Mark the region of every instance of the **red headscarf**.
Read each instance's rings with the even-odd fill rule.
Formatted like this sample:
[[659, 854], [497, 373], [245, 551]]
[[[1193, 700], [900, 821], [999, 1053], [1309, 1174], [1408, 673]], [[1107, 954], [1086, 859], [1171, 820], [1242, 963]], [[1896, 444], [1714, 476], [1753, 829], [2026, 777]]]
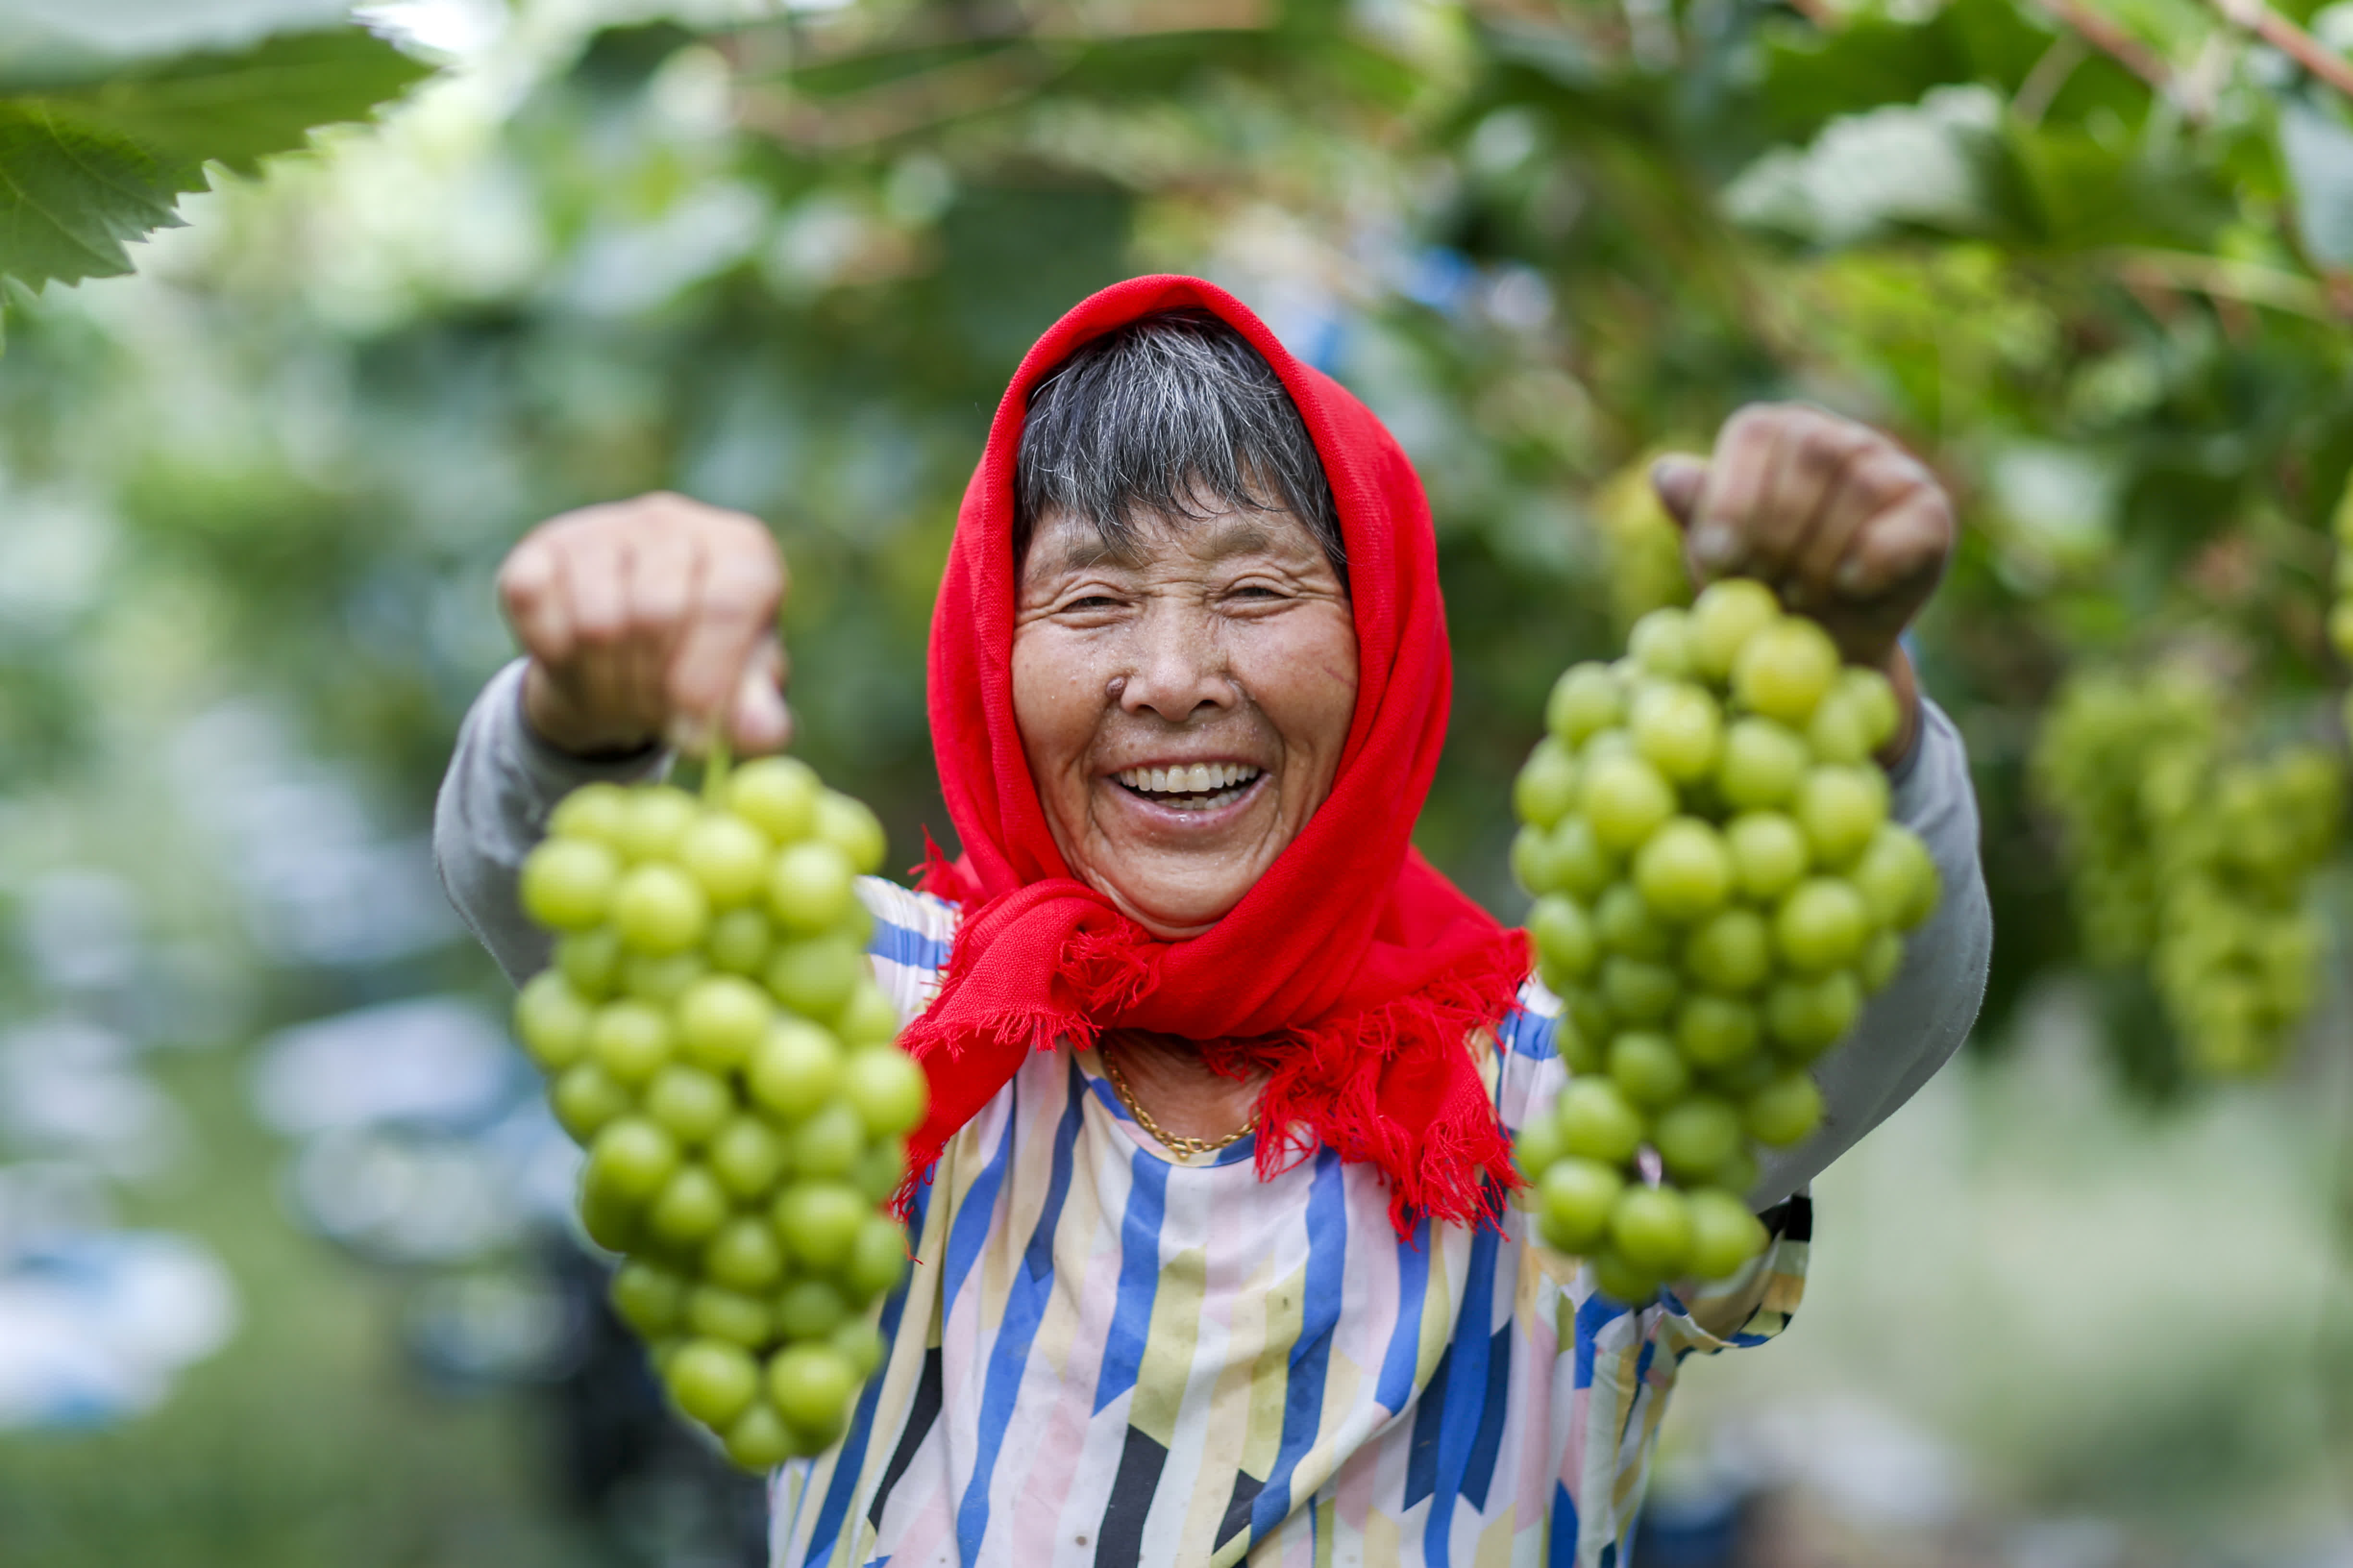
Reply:
[[[945, 798], [965, 853], [954, 866], [934, 856], [924, 887], [964, 904], [964, 918], [941, 994], [901, 1039], [928, 1073], [932, 1110], [911, 1142], [909, 1171], [925, 1173], [949, 1139], [1010, 1079], [1029, 1050], [1092, 1044], [1103, 1029], [1125, 1026], [1196, 1039], [1220, 1071], [1266, 1070], [1257, 1165], [1264, 1177], [1321, 1143], [1385, 1172], [1401, 1234], [1419, 1214], [1473, 1225], [1493, 1215], [1480, 1177], [1513, 1185], [1508, 1146], [1469, 1049], [1471, 1033], [1501, 1019], [1530, 966], [1525, 932], [1506, 931], [1412, 849], [1409, 840], [1441, 751], [1450, 707], [1451, 665], [1428, 502], [1408, 459], [1373, 414], [1330, 378], [1297, 362], [1240, 300], [1203, 280], [1165, 276], [1129, 279], [1082, 301], [1032, 347], [1007, 391], [963, 504], [930, 635], [929, 712]], [[1070, 872], [1050, 833], [1015, 722], [1009, 669], [1017, 587], [1012, 547], [1016, 458], [1031, 389], [1084, 342], [1150, 313], [1203, 308], [1236, 329], [1269, 362], [1301, 414], [1332, 485], [1345, 540], [1361, 669], [1356, 706], [1330, 795], [1233, 910], [1198, 938], [1158, 942]]]

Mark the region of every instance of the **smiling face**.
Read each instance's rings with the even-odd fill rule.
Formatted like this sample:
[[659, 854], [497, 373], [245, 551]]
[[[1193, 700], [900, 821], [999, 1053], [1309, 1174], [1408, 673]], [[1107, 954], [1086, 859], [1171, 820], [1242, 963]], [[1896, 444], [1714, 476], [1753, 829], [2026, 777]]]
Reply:
[[1329, 793], [1354, 712], [1359, 664], [1349, 602], [1337, 574], [1310, 531], [1288, 511], [1231, 510], [1199, 519], [1137, 520], [1132, 547], [1116, 549], [1080, 517], [1056, 510], [1039, 520], [1023, 566], [1012, 651], [1014, 712], [1048, 824], [1070, 869], [1162, 940], [1195, 935], [1231, 910], [1293, 839]]

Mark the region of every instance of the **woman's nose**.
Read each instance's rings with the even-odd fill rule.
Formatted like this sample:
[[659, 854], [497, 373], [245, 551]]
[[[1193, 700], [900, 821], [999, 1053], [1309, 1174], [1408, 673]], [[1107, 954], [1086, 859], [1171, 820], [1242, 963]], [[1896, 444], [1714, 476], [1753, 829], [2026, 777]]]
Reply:
[[1127, 713], [1150, 713], [1169, 723], [1182, 723], [1207, 710], [1233, 707], [1239, 698], [1212, 616], [1162, 601], [1137, 620], [1126, 672], [1114, 685], [1115, 700]]

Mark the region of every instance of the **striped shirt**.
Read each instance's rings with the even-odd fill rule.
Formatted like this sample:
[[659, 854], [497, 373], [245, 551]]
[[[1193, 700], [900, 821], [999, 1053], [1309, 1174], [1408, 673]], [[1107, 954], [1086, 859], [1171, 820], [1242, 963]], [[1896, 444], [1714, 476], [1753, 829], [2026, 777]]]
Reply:
[[[1683, 1303], [1669, 1296], [1635, 1313], [1597, 1294], [1587, 1268], [1530, 1242], [1526, 1214], [1507, 1210], [1500, 1232], [1429, 1224], [1399, 1240], [1377, 1171], [1320, 1150], [1269, 1182], [1257, 1179], [1253, 1138], [1190, 1159], [1172, 1156], [1137, 1129], [1088, 1052], [1039, 1052], [947, 1147], [910, 1224], [916, 1267], [880, 1311], [890, 1352], [833, 1451], [779, 1471], [773, 1489], [773, 1548], [778, 1568], [1118, 1563], [1621, 1565], [1667, 1396], [1685, 1355], [1763, 1342], [1785, 1324], [1801, 1291], [1810, 1213], [1801, 1194], [1768, 1214], [1774, 1243], [1742, 1273]], [[934, 994], [957, 919], [954, 905], [871, 879], [860, 889], [876, 918], [873, 964], [906, 1016]], [[1549, 1103], [1566, 1078], [1552, 1044], [1558, 1004], [1532, 979], [1493, 1040], [1473, 1045], [1506, 1127]]]

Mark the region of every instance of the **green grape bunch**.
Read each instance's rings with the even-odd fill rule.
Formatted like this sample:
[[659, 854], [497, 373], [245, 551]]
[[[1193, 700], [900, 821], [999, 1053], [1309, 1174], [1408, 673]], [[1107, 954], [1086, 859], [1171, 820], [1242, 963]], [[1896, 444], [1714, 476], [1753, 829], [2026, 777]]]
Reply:
[[[1656, 608], [1633, 625], [1624, 659], [1572, 666], [1552, 689], [1543, 738], [1515, 780], [1514, 874], [1536, 900], [1529, 916], [1542, 982], [1562, 1000], [1557, 1048], [1572, 1077], [1553, 1108], [1519, 1130], [1516, 1150], [1547, 1244], [1590, 1259], [1601, 1289], [1622, 1301], [1646, 1301], [1667, 1279], [1728, 1277], [1760, 1251], [1767, 1236], [1743, 1195], [1757, 1178], [1757, 1148], [1794, 1146], [1815, 1130], [1824, 1107], [1810, 1066], [1836, 1046], [1903, 961], [1904, 936], [1932, 914], [1941, 891], [1935, 861], [1918, 837], [1888, 819], [1890, 784], [1873, 759], [1901, 723], [1896, 696], [1883, 674], [1843, 666], [1830, 636], [1813, 620], [1784, 612], [1770, 589], [1750, 579], [1724, 579], [1704, 589], [1689, 609]], [[1646, 1150], [1662, 1179], [1645, 1179]]]
[[893, 1044], [899, 1023], [865, 956], [871, 920], [854, 891], [855, 877], [877, 869], [886, 850], [881, 825], [861, 803], [825, 787], [803, 762], [771, 756], [730, 769], [714, 761], [702, 799], [671, 785], [590, 784], [565, 797], [520, 874], [522, 908], [557, 937], [552, 965], [522, 986], [514, 1018], [522, 1046], [545, 1072], [554, 1117], [586, 1149], [578, 1207], [587, 1235], [623, 1258], [610, 1287], [616, 1310], [646, 1342], [676, 1408], [713, 1433], [732, 1460], [754, 1471], [825, 1449], [842, 1432], [850, 1401], [884, 1355], [869, 1308], [903, 1278], [904, 1231], [883, 1207], [902, 1180], [904, 1140], [927, 1108], [923, 1072]]
[[2213, 682], [2180, 668], [2140, 676], [2094, 669], [2070, 679], [2054, 703], [2031, 760], [2036, 794], [2059, 820], [2074, 905], [2091, 957], [2106, 964], [2145, 963], [2189, 1068], [2207, 1075], [2252, 1075], [2282, 1061], [2317, 999], [2325, 948], [2323, 929], [2308, 895], [2311, 877], [2333, 854], [2342, 807], [2339, 767], [2325, 750], [2303, 743], [2250, 756], [2226, 721], [2224, 696]]

